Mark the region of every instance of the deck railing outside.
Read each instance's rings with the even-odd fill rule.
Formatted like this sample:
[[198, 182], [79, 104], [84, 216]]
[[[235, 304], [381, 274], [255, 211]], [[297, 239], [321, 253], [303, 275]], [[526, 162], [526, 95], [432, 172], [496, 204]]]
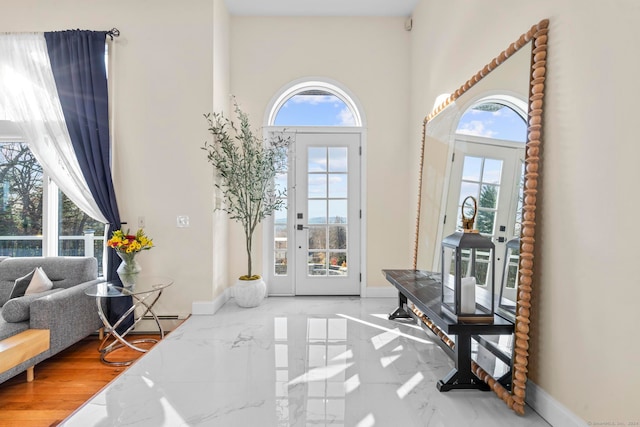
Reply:
[[[98, 271], [102, 272], [102, 260], [104, 248], [104, 238], [102, 235], [96, 236], [93, 231], [87, 231], [83, 235], [77, 236], [59, 236], [58, 251], [58, 256], [81, 256], [96, 257], [98, 262]], [[31, 256], [42, 256], [42, 235], [34, 236], [0, 236], [0, 256], [22, 257]]]

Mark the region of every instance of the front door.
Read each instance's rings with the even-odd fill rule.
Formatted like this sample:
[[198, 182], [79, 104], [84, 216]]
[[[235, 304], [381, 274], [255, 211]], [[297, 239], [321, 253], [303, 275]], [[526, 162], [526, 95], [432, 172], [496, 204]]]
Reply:
[[295, 139], [295, 182], [293, 186], [295, 201], [288, 206], [295, 209], [290, 216], [294, 222], [295, 273], [295, 295], [360, 295], [360, 133], [297, 133]]

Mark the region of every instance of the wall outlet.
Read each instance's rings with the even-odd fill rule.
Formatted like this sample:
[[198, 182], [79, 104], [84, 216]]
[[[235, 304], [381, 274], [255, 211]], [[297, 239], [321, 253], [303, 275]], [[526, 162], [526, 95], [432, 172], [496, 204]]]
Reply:
[[189, 227], [189, 216], [183, 215], [178, 215], [176, 220], [178, 229], [179, 228], [184, 228]]
[[146, 226], [145, 217], [143, 216], [139, 216], [138, 219], [138, 228], [144, 228]]

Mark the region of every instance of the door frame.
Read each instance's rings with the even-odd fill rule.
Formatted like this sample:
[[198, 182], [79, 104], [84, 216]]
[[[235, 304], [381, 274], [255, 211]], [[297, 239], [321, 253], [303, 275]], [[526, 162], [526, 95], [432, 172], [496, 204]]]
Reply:
[[[361, 215], [360, 222], [360, 245], [359, 266], [361, 278], [360, 283], [360, 297], [366, 296], [367, 270], [367, 251], [366, 242], [367, 218], [366, 205], [367, 201], [366, 174], [367, 133], [365, 127], [352, 127], [334, 126], [326, 127], [304, 126], [264, 126], [264, 133], [265, 138], [272, 132], [284, 132], [288, 134], [309, 133], [351, 133], [360, 135], [360, 147], [361, 152], [359, 158], [360, 163], [359, 186], [360, 191], [359, 198]], [[272, 296], [295, 296], [295, 274], [287, 270], [286, 280], [280, 276], [276, 278], [272, 267], [274, 262], [273, 251], [273, 216], [265, 219], [262, 224], [262, 274], [267, 284], [267, 295]], [[294, 209], [287, 208], [288, 236], [295, 236], [295, 214]], [[287, 253], [288, 265], [295, 265], [295, 250], [288, 244]], [[295, 177], [295, 165], [289, 164], [289, 173]], [[292, 196], [291, 188], [288, 188], [288, 199]], [[289, 149], [295, 149], [295, 145]]]

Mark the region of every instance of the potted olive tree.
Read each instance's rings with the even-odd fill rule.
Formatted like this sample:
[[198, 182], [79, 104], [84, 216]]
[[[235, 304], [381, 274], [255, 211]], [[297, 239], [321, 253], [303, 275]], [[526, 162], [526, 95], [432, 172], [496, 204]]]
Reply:
[[233, 105], [237, 123], [220, 113], [206, 114], [210, 132], [213, 136], [212, 141], [207, 141], [202, 149], [206, 151], [208, 160], [212, 165], [217, 176], [215, 185], [221, 192], [225, 202], [219, 209], [227, 212], [230, 218], [240, 223], [244, 230], [247, 259], [247, 267], [246, 274], [240, 277], [234, 288], [236, 302], [243, 307], [251, 307], [259, 305], [266, 293], [266, 285], [261, 277], [252, 271], [252, 247], [254, 232], [261, 221], [283, 207], [285, 190], [276, 188], [274, 184], [276, 176], [286, 170], [287, 150], [290, 140], [282, 134], [275, 134], [265, 140], [257, 135], [251, 128], [247, 114], [242, 111], [234, 99]]

